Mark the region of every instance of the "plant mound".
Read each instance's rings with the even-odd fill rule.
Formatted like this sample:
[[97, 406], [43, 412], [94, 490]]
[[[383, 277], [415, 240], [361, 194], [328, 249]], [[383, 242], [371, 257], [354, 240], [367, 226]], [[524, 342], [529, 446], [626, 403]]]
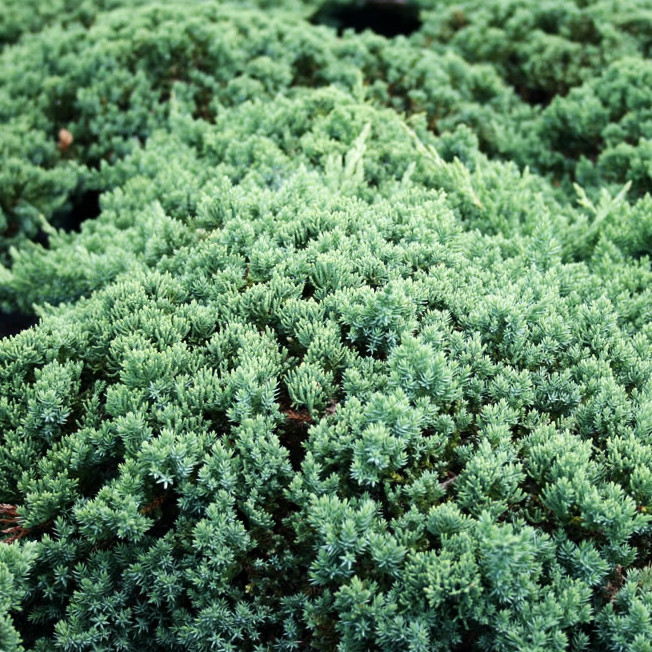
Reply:
[[652, 211], [645, 85], [649, 42], [644, 4], [630, 0], [626, 17], [601, 2], [497, 2], [419, 2], [421, 27], [406, 39], [309, 24], [318, 3], [182, 3], [60, 2], [61, 11], [45, 11], [42, 3], [0, 0], [7, 22], [0, 30], [0, 232], [0, 300], [3, 311], [35, 315], [39, 323], [0, 344], [0, 650], [113, 650], [650, 650], [652, 635]]

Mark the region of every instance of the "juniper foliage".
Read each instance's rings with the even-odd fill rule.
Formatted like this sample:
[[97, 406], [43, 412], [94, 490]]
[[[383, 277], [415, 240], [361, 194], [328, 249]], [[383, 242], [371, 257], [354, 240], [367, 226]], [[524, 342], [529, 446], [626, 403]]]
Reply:
[[[303, 22], [291, 4], [277, 14], [222, 5], [173, 3], [96, 12], [91, 24], [45, 20], [2, 51], [0, 106], [8, 136], [2, 172], [8, 178], [6, 256], [0, 279], [3, 302], [39, 314], [39, 326], [0, 341], [0, 505], [5, 541], [0, 547], [0, 647], [10, 650], [452, 650], [646, 650], [652, 636], [650, 571], [652, 467], [652, 208], [643, 177], [608, 167], [609, 152], [644, 135], [644, 108], [632, 80], [645, 71], [624, 59], [582, 70], [577, 87], [540, 112], [510, 90], [506, 70], [478, 64], [468, 53], [418, 49], [431, 24], [408, 40], [335, 33]], [[101, 214], [70, 234], [57, 227], [56, 217], [71, 198], [88, 186], [101, 191]], [[590, 171], [584, 159], [582, 128], [613, 139]], [[64, 126], [76, 139], [66, 150], [52, 137]], [[602, 123], [577, 117], [599, 103]], [[38, 227], [48, 236], [47, 246], [29, 239]], [[547, 123], [552, 127], [535, 138], [526, 128]], [[506, 161], [518, 142], [522, 157]], [[622, 94], [603, 92], [604, 79]]]

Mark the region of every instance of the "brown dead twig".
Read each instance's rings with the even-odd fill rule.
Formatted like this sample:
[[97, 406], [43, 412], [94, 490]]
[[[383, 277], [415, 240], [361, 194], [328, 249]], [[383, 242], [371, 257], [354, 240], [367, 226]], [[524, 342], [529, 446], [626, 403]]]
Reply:
[[[297, 410], [288, 409], [283, 412], [288, 419], [296, 423], [312, 423], [315, 421], [307, 409]], [[325, 414], [333, 416], [337, 411], [339, 405], [336, 401], [331, 401], [325, 409]]]
[[312, 423], [313, 419], [307, 410], [297, 411], [291, 410], [287, 410], [284, 414], [290, 421], [302, 423]]
[[7, 535], [11, 535], [6, 538], [1, 539], [2, 543], [11, 544], [36, 531], [40, 531], [48, 527], [53, 523], [52, 519], [41, 524], [31, 527], [25, 527], [19, 523], [20, 517], [17, 511], [18, 507], [14, 505], [4, 504], [0, 504], [0, 526], [5, 525], [11, 526], [0, 531], [0, 534]]
[[621, 565], [617, 565], [612, 578], [602, 590], [605, 597], [612, 604], [616, 599], [625, 582], [625, 578], [622, 570], [623, 570]]
[[440, 483], [439, 487], [445, 493], [447, 492], [449, 487], [455, 483], [458, 478], [457, 474], [453, 476], [446, 480]]
[[68, 130], [64, 128], [59, 130], [58, 139], [59, 137], [58, 147], [63, 154], [67, 151], [74, 141], [73, 134]]
[[25, 528], [19, 524], [19, 516], [17, 512], [17, 506], [6, 504], [0, 504], [0, 525], [9, 525], [9, 527], [0, 531], [0, 533], [11, 536], [2, 539], [3, 543], [11, 544], [27, 535], [32, 530], [29, 528]]
[[168, 494], [166, 493], [156, 498], [148, 505], [142, 508], [140, 512], [143, 516], [151, 512], [158, 507], [164, 503], [168, 496]]

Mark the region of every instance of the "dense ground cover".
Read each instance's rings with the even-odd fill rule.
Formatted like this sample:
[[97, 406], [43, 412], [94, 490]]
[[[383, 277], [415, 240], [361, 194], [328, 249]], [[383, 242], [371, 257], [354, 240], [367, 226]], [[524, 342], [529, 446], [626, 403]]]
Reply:
[[652, 635], [652, 338], [649, 62], [652, 16], [644, 3], [499, 1], [419, 2], [420, 29], [394, 38], [319, 25], [319, 3], [120, 2], [0, 0], [4, 21], [0, 30], [0, 300], [3, 310], [37, 316], [39, 325], [0, 341], [0, 639], [2, 650], [650, 650]]

